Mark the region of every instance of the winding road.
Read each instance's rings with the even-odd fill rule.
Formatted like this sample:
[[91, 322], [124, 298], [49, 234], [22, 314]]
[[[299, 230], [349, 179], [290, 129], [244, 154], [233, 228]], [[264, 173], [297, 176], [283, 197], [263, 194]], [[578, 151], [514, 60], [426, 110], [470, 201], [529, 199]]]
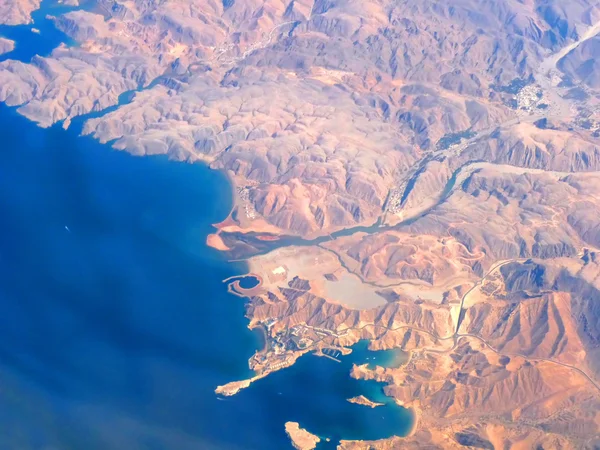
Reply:
[[[473, 285], [461, 298], [458, 317], [454, 331], [451, 335], [443, 337], [438, 336], [431, 332], [414, 326], [406, 325], [395, 327], [385, 327], [373, 323], [347, 329], [359, 332], [369, 327], [390, 331], [411, 330], [428, 335], [436, 342], [450, 340], [455, 340], [451, 348], [442, 350], [426, 348], [421, 350], [426, 352], [443, 353], [454, 351], [462, 338], [469, 338], [478, 340], [489, 350], [499, 355], [510, 357], [519, 357], [531, 361], [544, 362], [558, 365], [574, 371], [586, 379], [596, 390], [600, 393], [600, 384], [593, 378], [580, 368], [553, 359], [533, 357], [518, 353], [503, 352], [495, 348], [482, 337], [474, 334], [460, 332], [465, 312], [464, 305], [467, 298], [473, 291], [481, 286], [488, 276], [501, 267], [512, 262], [523, 261], [518, 259], [512, 259], [498, 262], [491, 267], [484, 276]], [[306, 246], [319, 245], [343, 236], [348, 236], [360, 232], [370, 234], [396, 229], [405, 226], [426, 215], [451, 195], [457, 178], [465, 167], [472, 165], [476, 161], [468, 161], [457, 169], [440, 194], [438, 201], [432, 206], [394, 225], [384, 225], [386, 212], [385, 205], [380, 218], [373, 226], [360, 226], [344, 229], [313, 239], [305, 239], [283, 235], [279, 241], [267, 246], [266, 250], [257, 254], [265, 254], [279, 247], [290, 246]], [[465, 148], [474, 143], [487, 138], [498, 129], [512, 126], [522, 122], [533, 122], [547, 116], [543, 114], [534, 114], [522, 118], [516, 117], [479, 132], [471, 138], [464, 141], [458, 146], [439, 152], [429, 152], [416, 164], [414, 169], [408, 174], [404, 174], [404, 190], [401, 197], [405, 199], [411, 187], [410, 179], [418, 177], [419, 173], [430, 161], [439, 157], [458, 156]], [[561, 59], [584, 42], [600, 33], [600, 21], [588, 29], [579, 40], [565, 47], [557, 53], [551, 55], [541, 63], [534, 77], [546, 94], [553, 97], [559, 96], [556, 101], [564, 102], [552, 84], [547, 74], [553, 70]], [[277, 29], [294, 22], [286, 22], [277, 26], [269, 33], [268, 38], [255, 47], [246, 51], [241, 59], [253, 52], [270, 44]]]

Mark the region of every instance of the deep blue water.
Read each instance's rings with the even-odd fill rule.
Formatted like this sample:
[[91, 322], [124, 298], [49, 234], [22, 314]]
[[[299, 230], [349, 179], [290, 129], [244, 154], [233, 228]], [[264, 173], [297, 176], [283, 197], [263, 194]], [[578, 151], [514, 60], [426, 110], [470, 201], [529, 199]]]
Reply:
[[251, 289], [257, 286], [259, 282], [259, 281], [256, 277], [252, 276], [245, 276], [239, 279], [239, 284], [241, 288], [246, 289]]
[[[54, 27], [52, 20], [47, 18], [48, 15], [54, 16], [58, 16], [76, 8], [61, 5], [47, 0], [44, 0], [41, 8], [32, 13], [32, 24], [14, 26], [0, 25], [0, 36], [13, 40], [16, 44], [13, 51], [0, 55], [0, 62], [7, 59], [18, 60], [24, 62], [29, 62], [34, 55], [47, 56], [57, 47], [62, 43], [70, 45], [76, 44], [63, 33]], [[40, 33], [34, 33], [31, 29], [37, 29]]]
[[223, 279], [243, 272], [244, 266], [230, 264], [203, 243], [206, 235], [230, 210], [230, 188], [222, 175], [199, 165], [172, 162], [162, 157], [135, 158], [54, 126], [44, 131], [9, 109], [0, 106], [0, 374], [0, 448], [33, 449], [53, 445], [61, 449], [199, 449], [289, 449], [283, 426], [286, 420], [296, 420], [312, 432], [334, 438], [376, 438], [405, 433], [411, 422], [409, 413], [394, 405], [373, 409], [348, 403], [345, 399], [362, 394], [381, 401], [381, 385], [353, 380], [348, 375], [352, 361], [366, 362], [365, 358], [380, 352], [367, 352], [362, 344], [340, 363], [310, 355], [301, 358], [296, 365], [271, 375], [231, 398], [219, 400], [213, 391], [217, 385], [250, 376], [246, 360], [262, 343], [247, 327], [242, 300], [227, 293]]
[[[363, 342], [340, 363], [310, 355], [302, 357], [293, 367], [274, 373], [231, 398], [220, 399], [213, 393], [217, 385], [251, 376], [246, 361], [261, 344], [260, 336], [247, 329], [242, 299], [228, 294], [223, 279], [244, 273], [245, 265], [229, 263], [204, 243], [212, 224], [220, 221], [229, 213], [231, 188], [224, 176], [201, 165], [172, 162], [163, 157], [136, 158], [78, 135], [80, 122], [67, 131], [57, 126], [42, 130], [7, 107], [0, 106], [0, 449], [253, 449], [278, 450], [290, 448], [283, 424], [292, 419], [310, 431], [333, 440], [318, 448], [334, 448], [336, 439], [372, 439], [406, 433], [411, 424], [410, 413], [388, 401], [378, 383], [352, 380], [348, 375], [352, 362], [369, 362], [374, 356], [387, 362], [389, 354], [367, 351]], [[23, 60], [45, 52], [29, 30], [17, 44]], [[373, 409], [348, 403], [345, 399], [362, 394], [388, 405]]]

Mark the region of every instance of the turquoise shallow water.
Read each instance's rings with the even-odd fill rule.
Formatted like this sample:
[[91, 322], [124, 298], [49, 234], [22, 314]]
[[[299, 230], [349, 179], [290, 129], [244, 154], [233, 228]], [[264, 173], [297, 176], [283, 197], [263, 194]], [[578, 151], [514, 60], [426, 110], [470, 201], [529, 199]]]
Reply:
[[[379, 401], [383, 398], [380, 384], [353, 380], [348, 375], [353, 360], [361, 363], [378, 356], [387, 361], [383, 352], [368, 352], [362, 343], [340, 363], [310, 355], [301, 358], [295, 366], [273, 374], [231, 398], [218, 399], [213, 390], [220, 384], [250, 376], [246, 361], [261, 344], [259, 336], [247, 329], [242, 299], [228, 294], [223, 279], [244, 273], [244, 265], [225, 262], [221, 254], [205, 246], [205, 237], [229, 212], [231, 190], [224, 176], [203, 166], [168, 161], [165, 157], [136, 158], [77, 135], [78, 125], [66, 132], [58, 126], [41, 130], [9, 108], [0, 105], [0, 448], [5, 449], [283, 449], [290, 448], [283, 423], [294, 419], [310, 431], [334, 439], [372, 439], [407, 433], [412, 421], [409, 412], [390, 403], [376, 410], [348, 403], [345, 399], [362, 394]], [[28, 33], [18, 46], [24, 59], [36, 53], [36, 42]], [[333, 448], [333, 442], [318, 448]]]

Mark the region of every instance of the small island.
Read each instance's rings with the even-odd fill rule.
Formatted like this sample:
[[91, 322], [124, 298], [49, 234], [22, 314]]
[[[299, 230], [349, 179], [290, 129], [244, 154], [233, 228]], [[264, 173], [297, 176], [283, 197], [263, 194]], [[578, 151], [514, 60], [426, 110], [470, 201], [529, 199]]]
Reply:
[[360, 396], [355, 397], [348, 399], [348, 402], [366, 406], [373, 408], [384, 405], [384, 403], [375, 402], [370, 400], [361, 394]]
[[318, 436], [312, 434], [306, 430], [301, 428], [297, 422], [285, 422], [285, 428], [286, 432], [290, 439], [294, 448], [298, 450], [310, 450], [314, 449], [321, 440]]

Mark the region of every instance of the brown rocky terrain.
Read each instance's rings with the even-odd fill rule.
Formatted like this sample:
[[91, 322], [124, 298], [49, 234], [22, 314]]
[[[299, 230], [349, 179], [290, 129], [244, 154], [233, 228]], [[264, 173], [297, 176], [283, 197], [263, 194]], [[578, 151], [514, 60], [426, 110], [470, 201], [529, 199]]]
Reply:
[[291, 441], [294, 448], [298, 450], [311, 450], [315, 448], [320, 441], [320, 438], [316, 436], [301, 428], [297, 422], [287, 422], [285, 425], [285, 429]]
[[600, 78], [598, 74], [598, 64], [597, 59], [600, 54], [600, 39], [596, 36], [577, 48], [560, 60], [559, 65], [560, 70], [572, 78], [583, 83], [589, 87], [597, 89], [600, 88]]
[[[463, 337], [448, 354], [424, 351], [415, 353], [406, 370], [382, 369], [372, 371], [362, 366], [355, 368], [352, 374], [355, 378], [375, 379], [390, 383], [385, 392], [407, 405], [414, 407], [419, 411], [419, 429], [438, 429], [448, 426], [455, 430], [452, 439], [464, 446], [474, 445], [462, 435], [467, 431], [457, 431], [466, 425], [476, 423], [497, 426], [501, 443], [510, 436], [509, 429], [527, 430], [531, 433], [541, 430], [554, 436], [553, 449], [560, 443], [577, 448], [590, 444], [590, 437], [597, 435], [598, 425], [597, 410], [600, 399], [598, 389], [582, 374], [562, 365], [542, 359], [525, 358], [506, 352], [497, 352], [480, 339]], [[471, 438], [473, 443], [483, 439], [480, 432], [473, 432]], [[501, 448], [489, 442], [485, 448]]]
[[519, 449], [540, 448], [547, 448], [570, 449], [574, 448], [564, 439], [557, 435], [532, 429], [516, 428], [510, 428], [498, 423], [479, 425], [473, 425], [469, 420], [460, 422], [460, 426], [454, 425], [445, 427], [439, 426], [420, 431], [406, 438], [396, 438], [374, 441], [341, 441], [338, 450], [365, 450], [378, 449], [389, 450], [401, 448], [405, 449], [426, 449], [431, 450], [477, 448], [489, 449], [512, 448]]
[[[247, 313], [251, 327], [269, 327], [271, 335], [301, 329], [315, 352], [346, 348], [365, 338], [373, 349], [401, 348], [413, 352], [408, 364], [395, 368], [356, 366], [351, 376], [386, 382], [386, 393], [415, 411], [417, 419], [412, 435], [369, 442], [341, 441], [340, 449], [393, 448], [591, 448], [599, 442], [600, 330], [598, 249], [600, 245], [600, 100], [597, 65], [600, 37], [600, 5], [590, 0], [452, 0], [448, 1], [326, 0], [223, 2], [97, 0], [51, 19], [77, 46], [61, 45], [46, 57], [35, 56], [30, 62], [8, 60], [0, 63], [0, 99], [41, 126], [70, 125], [73, 118], [84, 115], [83, 133], [137, 155], [165, 154], [173, 159], [205, 163], [228, 174], [234, 187], [234, 207], [207, 242], [235, 259], [245, 258], [262, 283], [248, 294]], [[28, 23], [39, 2], [0, 1], [0, 16], [3, 24]], [[287, 348], [290, 357], [255, 378], [293, 363], [300, 353]], [[249, 379], [228, 384], [229, 393], [250, 386]], [[0, 40], [0, 54], [13, 44]]]
[[0, 0], [0, 24], [5, 25], [15, 25], [32, 23], [31, 13], [39, 8], [42, 0]]
[[0, 36], [0, 55], [4, 53], [8, 53], [14, 49], [14, 41], [8, 40], [10, 39], [2, 38]]

